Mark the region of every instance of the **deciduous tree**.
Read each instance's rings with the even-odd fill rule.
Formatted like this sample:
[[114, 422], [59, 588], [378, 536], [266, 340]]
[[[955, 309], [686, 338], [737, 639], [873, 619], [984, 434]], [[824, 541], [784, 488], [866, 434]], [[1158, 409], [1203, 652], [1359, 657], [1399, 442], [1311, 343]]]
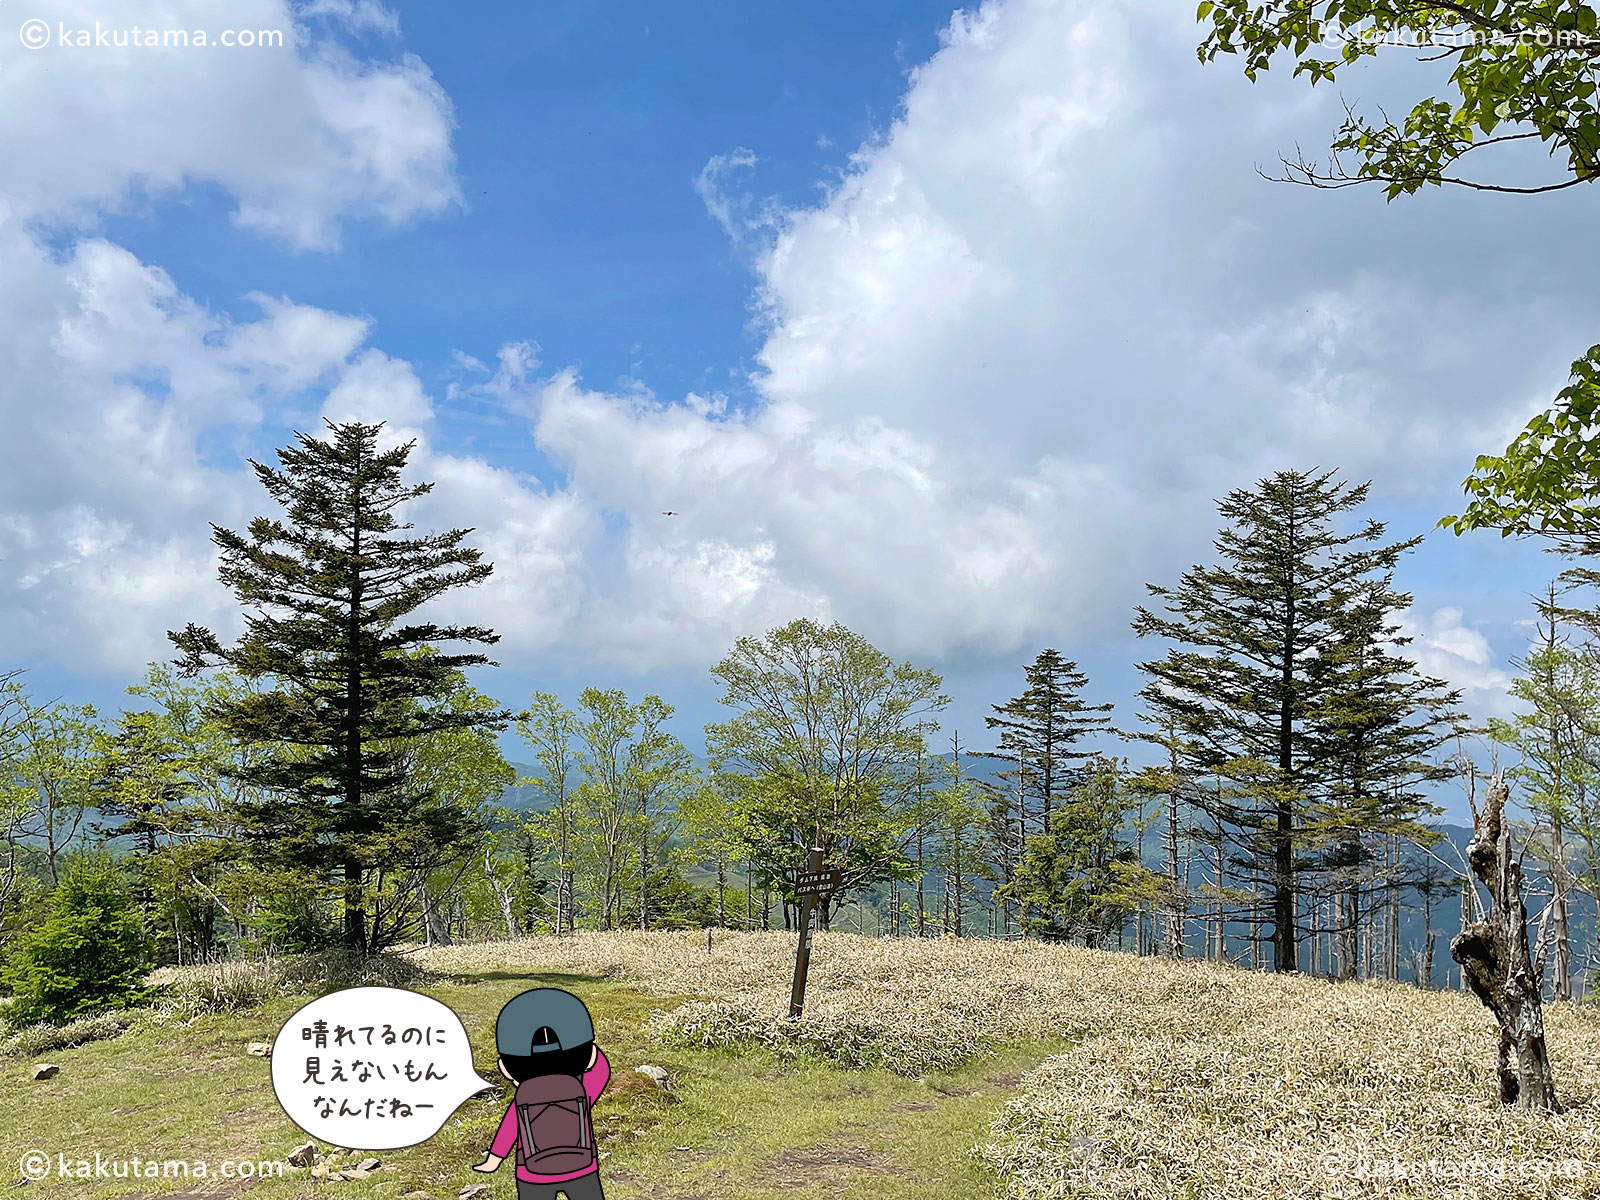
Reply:
[[722, 701], [735, 715], [706, 727], [708, 752], [726, 787], [752, 815], [751, 828], [773, 821], [751, 853], [767, 876], [792, 880], [814, 838], [828, 861], [845, 871], [840, 890], [819, 900], [824, 923], [851, 892], [906, 874], [902, 843], [909, 827], [903, 811], [925, 751], [932, 716], [950, 703], [937, 673], [896, 662], [844, 626], [799, 619], [757, 638], [744, 636], [711, 672], [724, 686]]
[[[1198, 53], [1204, 63], [1224, 55], [1237, 56], [1252, 81], [1281, 56], [1294, 61], [1293, 75], [1330, 83], [1378, 54], [1411, 56], [1427, 63], [1446, 88], [1415, 100], [1399, 122], [1378, 109], [1376, 120], [1351, 109], [1332, 139], [1332, 161], [1324, 167], [1302, 157], [1285, 161], [1288, 179], [1315, 186], [1340, 187], [1369, 182], [1380, 184], [1391, 199], [1430, 186], [1456, 185], [1481, 190], [1521, 193], [1557, 191], [1590, 182], [1600, 174], [1600, 111], [1596, 104], [1596, 56], [1600, 54], [1596, 9], [1584, 0], [1231, 0], [1204, 0], [1197, 9], [1200, 22], [1210, 26]], [[1482, 150], [1518, 144], [1541, 145], [1554, 169], [1543, 178], [1526, 180], [1511, 172], [1493, 174]]]
[[1596, 694], [1594, 665], [1582, 651], [1571, 646], [1561, 627], [1558, 586], [1552, 582], [1545, 597], [1537, 601], [1539, 615], [1534, 643], [1526, 654], [1511, 661], [1519, 673], [1509, 693], [1530, 708], [1508, 719], [1492, 718], [1487, 723], [1490, 738], [1518, 752], [1520, 761], [1506, 773], [1507, 780], [1521, 785], [1521, 804], [1536, 818], [1525, 845], [1543, 865], [1551, 887], [1549, 935], [1551, 939], [1552, 993], [1557, 1000], [1573, 999], [1573, 955], [1570, 901], [1576, 876], [1568, 835], [1584, 825], [1589, 796], [1596, 788], [1596, 734], [1600, 729], [1600, 695]]

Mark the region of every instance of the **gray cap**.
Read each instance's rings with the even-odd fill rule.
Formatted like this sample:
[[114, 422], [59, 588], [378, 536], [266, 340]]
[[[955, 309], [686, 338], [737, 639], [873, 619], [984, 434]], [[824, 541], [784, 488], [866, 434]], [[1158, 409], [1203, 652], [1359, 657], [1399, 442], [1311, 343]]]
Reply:
[[[581, 1000], [570, 992], [555, 988], [540, 988], [521, 993], [508, 1001], [499, 1014], [496, 1026], [497, 1051], [503, 1055], [531, 1055], [559, 1049], [571, 1049], [594, 1041], [594, 1030], [589, 1012]], [[534, 1034], [543, 1027], [550, 1027], [556, 1035], [556, 1043], [533, 1044]]]

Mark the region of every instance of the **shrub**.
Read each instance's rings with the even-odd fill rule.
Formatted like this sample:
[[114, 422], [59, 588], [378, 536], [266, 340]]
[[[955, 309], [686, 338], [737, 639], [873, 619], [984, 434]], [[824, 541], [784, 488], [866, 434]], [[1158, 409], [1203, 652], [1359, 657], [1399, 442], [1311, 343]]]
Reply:
[[254, 870], [240, 881], [248, 886], [254, 900], [249, 917], [250, 931], [236, 947], [247, 954], [264, 954], [269, 957], [322, 951], [338, 943], [343, 930], [330, 919], [325, 893], [315, 881], [299, 873], [283, 870]]
[[43, 920], [17, 935], [2, 973], [5, 982], [16, 996], [5, 1012], [7, 1022], [14, 1027], [39, 1022], [64, 1022], [101, 1011], [125, 1007], [143, 997], [146, 943], [142, 921], [119, 867], [107, 857], [88, 855], [72, 860], [46, 905]]
[[72, 1021], [63, 1025], [39, 1024], [26, 1026], [0, 1042], [0, 1058], [30, 1057], [120, 1035], [135, 1023], [135, 1014], [127, 1012], [108, 1012]]

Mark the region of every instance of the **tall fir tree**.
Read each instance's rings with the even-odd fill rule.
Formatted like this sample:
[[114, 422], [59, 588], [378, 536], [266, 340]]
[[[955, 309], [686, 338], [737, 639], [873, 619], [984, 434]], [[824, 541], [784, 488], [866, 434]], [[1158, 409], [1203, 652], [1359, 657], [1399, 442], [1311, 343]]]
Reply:
[[345, 947], [353, 953], [371, 953], [363, 875], [394, 845], [449, 841], [466, 831], [460, 808], [424, 803], [407, 771], [404, 740], [450, 729], [502, 728], [513, 714], [503, 711], [455, 711], [443, 703], [462, 668], [489, 663], [484, 654], [417, 653], [444, 642], [496, 643], [498, 636], [485, 627], [400, 622], [428, 601], [486, 579], [494, 568], [464, 542], [470, 528], [407, 538], [397, 510], [432, 491], [432, 483], [405, 484], [401, 477], [415, 442], [382, 449], [380, 425], [329, 422], [327, 441], [296, 433], [297, 445], [279, 449], [276, 469], [251, 460], [257, 478], [285, 515], [254, 518], [245, 535], [213, 525], [213, 540], [221, 555], [220, 578], [246, 610], [244, 635], [226, 648], [209, 629], [192, 624], [168, 635], [181, 653], [178, 663], [190, 674], [217, 663], [266, 688], [231, 697], [213, 715], [234, 738], [263, 750], [239, 770], [262, 793], [248, 805], [246, 833], [279, 860], [340, 877]]
[[1334, 520], [1365, 502], [1370, 486], [1336, 482], [1333, 471], [1316, 474], [1288, 470], [1228, 494], [1217, 506], [1228, 523], [1214, 541], [1223, 565], [1191, 568], [1175, 589], [1147, 583], [1150, 594], [1164, 603], [1164, 616], [1140, 606], [1131, 625], [1138, 637], [1159, 636], [1175, 644], [1163, 658], [1138, 665], [1150, 680], [1139, 694], [1158, 720], [1170, 717], [1199, 774], [1252, 763], [1254, 781], [1244, 796], [1228, 801], [1226, 818], [1238, 827], [1246, 871], [1258, 871], [1267, 883], [1275, 970], [1297, 969], [1297, 873], [1311, 865], [1302, 855], [1302, 824], [1315, 791], [1317, 759], [1306, 728], [1320, 697], [1311, 661], [1336, 635], [1335, 622], [1346, 598], [1369, 576], [1392, 570], [1401, 554], [1422, 539], [1382, 545], [1384, 525], [1371, 519], [1348, 534], [1335, 531]]
[[1085, 735], [1108, 725], [1110, 717], [1094, 715], [1112, 711], [1113, 704], [1086, 705], [1079, 695], [1087, 681], [1085, 674], [1056, 650], [1046, 648], [1025, 669], [1026, 689], [1003, 705], [991, 705], [994, 715], [986, 718], [987, 728], [998, 730], [999, 750], [983, 755], [1015, 762], [1019, 787], [1019, 818], [1025, 831], [1033, 821], [1037, 832], [1047, 832], [1052, 811], [1080, 779], [1080, 764], [1091, 752], [1074, 748]]
[[[1322, 786], [1308, 812], [1304, 832], [1308, 842], [1320, 844], [1324, 876], [1336, 900], [1334, 942], [1338, 978], [1353, 979], [1357, 974], [1364, 880], [1375, 873], [1374, 843], [1403, 838], [1425, 848], [1443, 836], [1425, 822], [1441, 812], [1416, 786], [1451, 778], [1454, 768], [1429, 756], [1464, 731], [1465, 714], [1456, 707], [1462, 694], [1438, 680], [1417, 674], [1417, 663], [1396, 652], [1411, 642], [1389, 618], [1410, 606], [1413, 597], [1395, 591], [1387, 574], [1350, 595], [1331, 620], [1332, 636], [1310, 665], [1311, 689], [1319, 696], [1306, 729]], [[1396, 903], [1406, 879], [1386, 877], [1381, 886]]]

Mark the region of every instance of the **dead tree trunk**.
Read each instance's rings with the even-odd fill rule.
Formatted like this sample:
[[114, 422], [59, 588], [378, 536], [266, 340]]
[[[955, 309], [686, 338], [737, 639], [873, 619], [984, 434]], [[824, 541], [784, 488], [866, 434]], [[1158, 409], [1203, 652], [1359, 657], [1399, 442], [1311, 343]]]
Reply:
[[1167, 793], [1167, 807], [1165, 832], [1167, 885], [1163, 908], [1163, 950], [1167, 957], [1174, 959], [1183, 957], [1188, 903], [1187, 890], [1180, 876], [1179, 843], [1179, 822], [1180, 816], [1176, 742], [1169, 750], [1172, 778]]
[[[1498, 774], [1490, 785], [1482, 813], [1473, 805], [1474, 835], [1466, 851], [1471, 869], [1490, 894], [1492, 904], [1483, 919], [1471, 922], [1451, 942], [1451, 957], [1460, 964], [1468, 986], [1494, 1016], [1499, 1028], [1497, 1063], [1501, 1103], [1526, 1110], [1559, 1111], [1542, 1019], [1542, 966], [1536, 970], [1529, 952], [1521, 866], [1512, 853], [1509, 827], [1503, 816], [1509, 790]], [[1517, 1061], [1514, 1070], [1509, 1060], [1514, 1049]]]
[[518, 941], [523, 938], [524, 932], [515, 911], [514, 898], [509, 887], [498, 873], [492, 846], [486, 846], [484, 857], [485, 877], [498, 902], [507, 930], [507, 937]]
[[1552, 993], [1555, 1000], [1569, 1002], [1572, 998], [1572, 945], [1569, 903], [1570, 880], [1567, 867], [1562, 816], [1559, 800], [1552, 806], [1550, 874], [1553, 892], [1551, 903], [1553, 918], [1553, 954]]

